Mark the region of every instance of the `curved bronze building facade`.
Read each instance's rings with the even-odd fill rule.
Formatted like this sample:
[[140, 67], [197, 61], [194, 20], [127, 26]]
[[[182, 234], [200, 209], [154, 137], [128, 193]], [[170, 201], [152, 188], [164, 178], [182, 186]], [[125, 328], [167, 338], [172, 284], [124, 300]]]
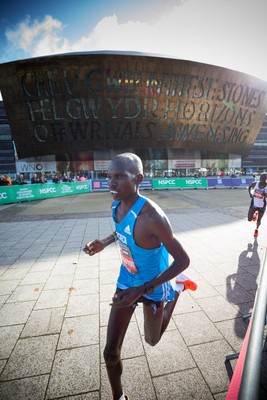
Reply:
[[95, 153], [101, 159], [110, 159], [114, 152], [129, 150], [136, 151], [143, 159], [168, 160], [195, 158], [203, 159], [214, 158], [218, 154], [248, 155], [261, 127], [267, 111], [267, 84], [255, 77], [231, 70], [210, 65], [158, 56], [135, 53], [92, 52], [94, 53], [75, 53], [43, 57], [0, 64], [0, 88], [19, 158], [55, 155], [56, 159], [71, 163], [79, 160], [96, 161]]

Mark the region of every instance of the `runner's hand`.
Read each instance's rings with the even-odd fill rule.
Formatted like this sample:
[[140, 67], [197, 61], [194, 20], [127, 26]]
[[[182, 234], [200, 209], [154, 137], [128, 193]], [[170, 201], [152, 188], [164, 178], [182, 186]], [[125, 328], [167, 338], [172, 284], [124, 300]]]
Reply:
[[116, 293], [112, 299], [113, 302], [109, 305], [116, 307], [129, 307], [133, 304], [134, 304], [137, 299], [143, 295], [143, 288], [144, 287], [140, 286], [138, 287], [134, 287], [123, 290], [118, 293]]
[[86, 244], [83, 250], [85, 253], [91, 256], [103, 250], [105, 246], [104, 245], [103, 241], [96, 239], [96, 240], [89, 242]]

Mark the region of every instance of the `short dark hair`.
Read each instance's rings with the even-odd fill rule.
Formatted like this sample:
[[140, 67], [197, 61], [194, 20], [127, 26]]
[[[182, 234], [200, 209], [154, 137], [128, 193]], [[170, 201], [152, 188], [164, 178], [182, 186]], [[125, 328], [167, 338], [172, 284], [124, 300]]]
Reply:
[[113, 161], [114, 160], [115, 161], [120, 159], [124, 160], [125, 163], [126, 161], [129, 168], [133, 173], [138, 174], [143, 174], [143, 166], [142, 161], [140, 158], [140, 157], [133, 153], [127, 152], [126, 152], [115, 156], [112, 160]]

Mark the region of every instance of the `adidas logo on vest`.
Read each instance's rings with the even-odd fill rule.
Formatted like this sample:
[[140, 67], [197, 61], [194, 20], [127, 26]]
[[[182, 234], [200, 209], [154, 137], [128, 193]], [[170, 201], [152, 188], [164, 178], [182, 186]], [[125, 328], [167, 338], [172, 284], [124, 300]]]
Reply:
[[132, 235], [131, 234], [130, 226], [128, 224], [124, 230], [124, 232], [128, 234], [128, 235]]

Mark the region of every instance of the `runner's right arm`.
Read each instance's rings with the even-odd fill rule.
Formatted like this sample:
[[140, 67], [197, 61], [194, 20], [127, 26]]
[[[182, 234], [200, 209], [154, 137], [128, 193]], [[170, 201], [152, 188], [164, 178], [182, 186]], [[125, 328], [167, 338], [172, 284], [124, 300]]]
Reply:
[[114, 232], [107, 237], [101, 240], [99, 239], [97, 239], [93, 241], [88, 242], [85, 246], [83, 250], [85, 253], [91, 256], [101, 251], [106, 247], [117, 240], [117, 237], [116, 232]]

